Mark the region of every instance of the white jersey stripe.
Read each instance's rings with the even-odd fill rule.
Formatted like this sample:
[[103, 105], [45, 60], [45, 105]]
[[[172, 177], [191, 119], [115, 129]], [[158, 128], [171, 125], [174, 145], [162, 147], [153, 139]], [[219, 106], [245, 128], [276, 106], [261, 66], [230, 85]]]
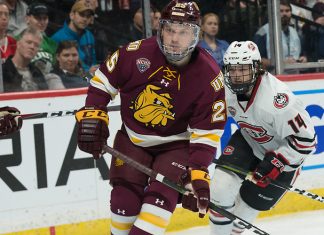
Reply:
[[130, 139], [133, 143], [134, 144], [143, 147], [148, 147], [157, 145], [171, 142], [175, 141], [184, 140], [189, 140], [190, 135], [189, 132], [186, 132], [175, 135], [173, 135], [165, 137], [154, 135], [145, 135], [139, 134], [133, 131], [125, 125], [125, 128]]
[[151, 204], [145, 203], [144, 203], [142, 207], [141, 212], [148, 212], [153, 214], [158, 215], [164, 219], [165, 220], [169, 220], [172, 214], [172, 213], [164, 209]]
[[122, 223], [132, 223], [136, 220], [137, 216], [125, 216], [119, 215], [115, 213], [111, 212], [111, 217], [112, 217], [114, 221]]
[[190, 142], [193, 143], [199, 143], [209, 145], [213, 147], [218, 147], [220, 142], [220, 139], [223, 134], [224, 131], [219, 129], [209, 130], [193, 129], [189, 128], [189, 131], [192, 133], [190, 137]]
[[190, 130], [195, 132], [191, 134], [191, 136], [189, 131], [174, 135], [164, 137], [155, 135], [144, 135], [136, 133], [125, 125], [126, 130], [129, 137], [133, 144], [143, 147], [148, 147], [180, 140], [190, 140], [190, 144], [191, 143], [197, 144], [195, 143], [205, 144], [214, 147], [218, 147], [220, 142], [220, 138], [223, 133], [223, 130], [213, 130], [209, 131], [196, 129], [192, 130], [193, 129]]
[[[118, 93], [118, 89], [117, 89], [110, 84], [108, 78], [98, 69], [97, 71], [96, 69], [95, 76], [90, 80], [90, 84], [110, 94], [113, 99]], [[99, 81], [96, 80], [100, 79], [99, 80]]]

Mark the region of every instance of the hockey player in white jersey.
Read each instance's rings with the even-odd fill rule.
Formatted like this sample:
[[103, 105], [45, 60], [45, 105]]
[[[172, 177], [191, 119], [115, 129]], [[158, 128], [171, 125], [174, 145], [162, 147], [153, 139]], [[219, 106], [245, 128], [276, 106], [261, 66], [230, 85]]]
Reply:
[[[244, 177], [216, 166], [211, 185], [211, 201], [217, 205], [252, 223], [260, 211], [270, 210], [281, 199], [286, 191], [269, 184], [269, 179], [277, 180], [288, 185], [295, 182], [305, 158], [315, 150], [316, 136], [312, 122], [302, 103], [290, 90], [287, 85], [269, 73], [261, 69], [261, 57], [256, 44], [250, 41], [239, 42], [235, 41], [229, 47], [225, 53], [224, 58], [225, 71], [224, 76], [226, 87], [226, 99], [229, 115], [233, 117], [240, 127], [232, 136], [219, 159], [223, 165], [229, 164], [237, 166], [253, 173], [250, 180], [243, 179]], [[239, 224], [233, 223], [228, 219], [217, 212], [210, 210], [210, 227], [212, 235], [237, 235], [243, 233], [244, 229]]]

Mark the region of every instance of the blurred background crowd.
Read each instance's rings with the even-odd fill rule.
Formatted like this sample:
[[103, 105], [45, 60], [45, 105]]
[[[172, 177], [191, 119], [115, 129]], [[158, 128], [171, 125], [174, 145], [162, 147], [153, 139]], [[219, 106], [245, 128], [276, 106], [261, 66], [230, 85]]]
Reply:
[[[150, 26], [145, 28], [143, 13], [144, 0], [38, 0], [0, 0], [0, 44], [2, 64], [0, 76], [0, 86], [1, 92], [13, 92], [84, 87], [88, 86], [87, 80], [104, 60], [116, 50], [127, 43], [145, 38], [149, 33], [156, 35], [163, 6], [167, 4], [170, 0], [150, 0], [148, 15]], [[257, 44], [261, 53], [263, 65], [268, 70], [272, 69], [269, 37], [271, 36], [268, 21], [268, 0], [196, 0], [202, 14], [201, 27], [201, 38], [199, 45], [209, 51], [217, 63], [222, 67], [222, 57], [229, 44], [234, 41], [251, 40]], [[314, 62], [324, 62], [324, 0], [280, 0], [281, 35], [281, 42], [283, 50], [283, 61], [288, 64]], [[289, 73], [306, 73], [324, 71], [320, 68], [293, 70]]]

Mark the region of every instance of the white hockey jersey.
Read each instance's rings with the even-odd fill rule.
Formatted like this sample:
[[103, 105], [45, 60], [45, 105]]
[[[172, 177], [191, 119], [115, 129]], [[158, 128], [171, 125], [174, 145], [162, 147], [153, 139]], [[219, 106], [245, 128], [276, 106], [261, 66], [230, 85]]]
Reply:
[[307, 155], [315, 151], [316, 143], [316, 137], [314, 127], [308, 114], [301, 100], [292, 93], [288, 86], [269, 73], [267, 73], [258, 79], [249, 101], [238, 101], [236, 94], [233, 94], [226, 86], [226, 99], [228, 110], [228, 114], [232, 116], [239, 125], [243, 136], [253, 150], [255, 156], [262, 160], [266, 152], [273, 151], [286, 159], [289, 164], [285, 167], [284, 171], [289, 171], [301, 165]]

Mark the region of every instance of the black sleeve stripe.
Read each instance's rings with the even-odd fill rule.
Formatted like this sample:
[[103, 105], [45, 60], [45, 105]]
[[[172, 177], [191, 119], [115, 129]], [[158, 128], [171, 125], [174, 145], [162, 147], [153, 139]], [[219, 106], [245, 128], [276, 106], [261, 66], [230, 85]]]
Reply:
[[316, 134], [315, 133], [313, 138], [314, 139], [312, 139], [301, 137], [296, 136], [292, 135], [291, 137], [299, 141], [306, 142], [310, 142], [310, 143], [314, 142], [316, 138]]
[[311, 150], [302, 150], [298, 148], [289, 141], [288, 140], [288, 145], [293, 149], [299, 153], [304, 154], [309, 154], [313, 151]]

